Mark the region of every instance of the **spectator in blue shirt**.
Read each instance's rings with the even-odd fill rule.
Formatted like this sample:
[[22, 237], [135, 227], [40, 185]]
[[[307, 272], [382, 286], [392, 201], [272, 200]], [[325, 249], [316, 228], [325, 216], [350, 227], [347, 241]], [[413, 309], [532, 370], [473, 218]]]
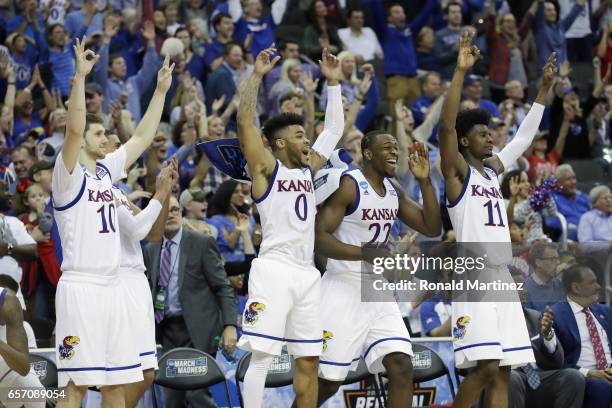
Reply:
[[205, 46], [204, 60], [210, 71], [214, 71], [220, 66], [223, 61], [222, 53], [225, 47], [228, 43], [232, 41], [232, 37], [234, 33], [234, 24], [230, 15], [224, 12], [220, 12], [213, 18], [212, 22], [216, 35], [212, 40], [213, 41]]
[[224, 104], [220, 110], [223, 111], [231, 101], [236, 92], [237, 69], [239, 69], [243, 60], [243, 54], [242, 49], [239, 44], [231, 43], [226, 46], [223, 54], [224, 59], [221, 65], [209, 76], [205, 90], [207, 110], [211, 111], [213, 101], [220, 98], [225, 95], [225, 99]]
[[406, 23], [406, 16], [404, 8], [399, 3], [392, 3], [385, 14], [383, 2], [379, 0], [362, 0], [362, 5], [368, 4], [371, 8], [374, 21], [374, 28], [381, 43], [384, 55], [384, 74], [387, 78], [387, 93], [389, 100], [389, 106], [395, 106], [395, 100], [403, 99], [405, 106], [410, 106], [413, 100], [420, 96], [420, 86], [416, 77], [417, 71], [417, 60], [414, 39], [428, 20], [436, 5], [437, 0], [428, 0], [424, 7], [411, 23]]
[[19, 90], [23, 89], [31, 82], [33, 68], [35, 64], [37, 53], [34, 51], [28, 52], [27, 41], [24, 35], [17, 33], [13, 33], [6, 41], [11, 53], [11, 58], [13, 62], [13, 67], [16, 83], [16, 89]]
[[420, 317], [422, 328], [422, 332], [425, 336], [432, 337], [446, 337], [450, 336], [452, 319], [451, 312], [451, 305], [449, 301], [445, 300], [445, 296], [442, 292], [438, 292], [434, 297], [423, 302], [420, 307]]
[[[18, 32], [34, 40], [38, 37], [38, 33], [44, 30], [44, 23], [42, 15], [37, 13], [37, 0], [23, 0], [17, 3], [22, 12], [10, 20], [9, 19], [6, 29], [7, 33], [11, 33]], [[26, 53], [36, 53], [36, 45], [28, 42], [26, 46]]]
[[260, 0], [246, 0], [244, 14], [239, 0], [229, 0], [228, 4], [229, 8], [229, 13], [236, 26], [234, 38], [246, 47], [246, 41], [248, 34], [252, 35], [250, 50], [249, 50], [254, 58], [264, 49], [270, 46], [275, 40], [274, 31], [283, 18], [287, 4], [287, 0], [276, 0], [272, 3], [271, 12], [268, 16], [262, 18], [262, 12], [263, 8]]
[[155, 78], [159, 64], [159, 58], [155, 46], [155, 30], [151, 21], [145, 22], [141, 31], [143, 38], [146, 42], [146, 51], [141, 69], [136, 75], [126, 78], [126, 66], [125, 59], [120, 55], [110, 55], [109, 46], [111, 38], [117, 31], [117, 27], [108, 27], [104, 34], [102, 45], [99, 52], [100, 57], [93, 70], [94, 81], [100, 84], [104, 90], [104, 111], [108, 113], [110, 103], [120, 101], [123, 93], [127, 95], [127, 104], [126, 109], [132, 113], [135, 122], [140, 122], [141, 115], [140, 99]]
[[96, 0], [86, 0], [80, 10], [73, 11], [67, 14], [64, 23], [65, 28], [71, 38], [81, 38], [85, 35], [91, 37], [94, 33], [103, 31], [103, 15], [97, 9], [97, 4]]
[[422, 124], [430, 107], [438, 97], [442, 95], [443, 91], [442, 83], [440, 74], [437, 72], [429, 72], [424, 76], [422, 78], [422, 84], [421, 88], [422, 92], [422, 96], [415, 100], [411, 105], [411, 109], [415, 123], [415, 128]]
[[190, 73], [192, 77], [203, 83], [206, 83], [206, 66], [203, 58], [193, 52], [192, 48], [191, 35], [186, 27], [183, 26], [178, 28], [175, 33], [175, 37], [181, 40], [184, 46], [184, 59], [185, 69]]
[[66, 98], [70, 95], [71, 79], [75, 73], [75, 66], [73, 58], [73, 51], [70, 44], [66, 44], [66, 33], [62, 24], [53, 24], [46, 29], [46, 38], [38, 41], [41, 54], [41, 62], [45, 62], [49, 64], [52, 74], [51, 89], [59, 89], [61, 96]]
[[531, 247], [529, 254], [529, 260], [532, 270], [531, 275], [525, 280], [524, 285], [526, 292], [526, 302], [525, 307], [539, 311], [544, 312], [546, 306], [552, 306], [554, 303], [565, 300], [566, 294], [563, 284], [557, 276], [557, 267], [560, 262], [559, 254], [555, 245], [551, 244], [544, 244], [540, 243]]
[[499, 111], [497, 105], [493, 102], [489, 100], [482, 98], [482, 77], [477, 75], [471, 74], [466, 77], [464, 84], [463, 94], [466, 99], [472, 102], [477, 106], [488, 111], [491, 115], [501, 119]]
[[540, 0], [533, 3], [528, 13], [525, 17], [530, 24], [533, 30], [538, 56], [538, 61], [537, 70], [539, 75], [548, 57], [553, 52], [557, 53], [556, 61], [558, 66], [567, 60], [567, 50], [565, 32], [568, 31], [578, 16], [584, 9], [584, 5], [574, 4], [571, 10], [563, 20], [560, 20], [559, 13], [559, 7], [557, 3], [552, 1], [544, 1]]
[[612, 240], [612, 195], [608, 186], [597, 186], [590, 190], [589, 197], [593, 209], [583, 214], [580, 220], [578, 228], [578, 239], [580, 243], [589, 242], [605, 242], [609, 245]]
[[[562, 187], [562, 192], [552, 192], [558, 211], [566, 218], [568, 230], [568, 238], [575, 241], [578, 239], [577, 230], [580, 219], [582, 215], [591, 209], [588, 195], [576, 189], [576, 176], [570, 164], [564, 164], [557, 167], [555, 175]], [[559, 220], [555, 217], [546, 217], [544, 223], [549, 227], [560, 230], [561, 226]]]

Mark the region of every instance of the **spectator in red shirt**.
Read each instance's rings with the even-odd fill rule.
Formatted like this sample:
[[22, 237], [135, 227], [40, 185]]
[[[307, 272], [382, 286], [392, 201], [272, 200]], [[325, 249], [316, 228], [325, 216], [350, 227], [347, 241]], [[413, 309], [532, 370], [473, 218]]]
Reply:
[[[601, 59], [600, 74], [602, 81], [611, 67], [612, 69], [612, 21], [609, 21], [604, 25], [602, 35], [600, 40], [597, 46], [596, 52], [597, 56]], [[607, 83], [612, 83], [612, 76], [609, 76]]]
[[569, 120], [570, 116], [566, 114], [563, 120], [559, 136], [556, 141], [554, 148], [550, 152], [546, 153], [548, 149], [548, 131], [541, 131], [536, 134], [531, 148], [526, 153], [527, 159], [529, 163], [529, 167], [528, 174], [529, 180], [534, 180], [537, 175], [552, 176], [561, 160], [563, 151], [569, 128]]

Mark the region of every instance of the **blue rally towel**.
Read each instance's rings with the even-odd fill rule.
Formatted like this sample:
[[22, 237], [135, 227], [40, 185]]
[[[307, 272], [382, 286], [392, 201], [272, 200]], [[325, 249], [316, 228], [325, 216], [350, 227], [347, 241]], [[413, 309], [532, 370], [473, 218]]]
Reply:
[[[206, 142], [198, 143], [196, 147], [201, 152], [206, 155], [211, 164], [219, 170], [230, 177], [238, 181], [251, 181], [246, 166], [246, 160], [240, 148], [239, 139], [222, 139]], [[352, 163], [352, 159], [348, 153], [344, 149], [339, 149], [334, 151], [327, 162], [314, 176], [314, 181], [317, 206], [327, 199], [339, 186], [340, 179], [344, 171], [348, 170]]]

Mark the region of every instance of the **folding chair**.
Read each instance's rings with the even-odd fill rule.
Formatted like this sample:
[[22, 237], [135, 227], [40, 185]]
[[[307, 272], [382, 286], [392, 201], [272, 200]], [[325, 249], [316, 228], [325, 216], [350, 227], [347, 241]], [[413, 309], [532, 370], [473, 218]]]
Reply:
[[51, 338], [53, 331], [55, 327], [55, 323], [49, 320], [45, 319], [36, 318], [32, 318], [27, 321], [33, 329], [37, 344], [39, 348], [55, 347], [51, 343]]
[[45, 388], [53, 388], [57, 387], [58, 381], [58, 376], [57, 367], [55, 363], [51, 360], [41, 355], [35, 354], [30, 353], [29, 358], [30, 366], [32, 371], [34, 371], [41, 383]]
[[[283, 347], [281, 354], [282, 355], [274, 357], [267, 375], [265, 385], [266, 388], [277, 388], [291, 385], [293, 382], [293, 378], [295, 363], [294, 358], [288, 354], [286, 347]], [[235, 379], [240, 405], [243, 408], [244, 404], [240, 387], [240, 383], [243, 382], [251, 359], [251, 353], [249, 352], [242, 357], [238, 363], [235, 374]]]
[[228, 405], [231, 407], [231, 401], [228, 384], [224, 373], [216, 361], [214, 357], [209, 354], [199, 350], [191, 348], [175, 348], [163, 354], [159, 360], [158, 364], [159, 368], [155, 378], [155, 384], [172, 389], [185, 391], [203, 389], [220, 383], [224, 383]]
[[378, 401], [380, 405], [380, 407], [384, 407], [383, 395], [379, 386], [377, 377], [373, 374], [369, 372], [364, 360], [360, 358], [356, 369], [349, 372], [346, 378], [343, 383], [343, 385], [348, 385], [352, 384], [366, 380], [371, 380], [374, 386], [375, 394]]

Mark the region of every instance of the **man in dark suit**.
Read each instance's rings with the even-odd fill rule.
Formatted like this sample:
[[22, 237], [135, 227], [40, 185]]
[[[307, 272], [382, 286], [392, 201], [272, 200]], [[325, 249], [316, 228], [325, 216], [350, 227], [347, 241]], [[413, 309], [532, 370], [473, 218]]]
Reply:
[[[577, 371], [572, 369], [562, 369], [564, 356], [563, 349], [556, 337], [553, 328], [554, 315], [550, 307], [546, 307], [543, 313], [523, 307], [523, 311], [536, 360], [536, 363], [516, 369], [511, 372], [509, 388], [509, 408], [523, 408], [527, 406], [565, 408], [582, 408], [585, 385], [584, 377]], [[524, 306], [528, 293], [522, 290], [519, 295]], [[513, 277], [516, 283], [523, 282], [523, 278], [519, 275]]]
[[[151, 286], [155, 311], [156, 327], [156, 336], [164, 351], [179, 347], [192, 347], [214, 355], [217, 349], [216, 337], [221, 335], [221, 344], [227, 352], [232, 353], [235, 349], [237, 336], [236, 329], [236, 304], [233, 290], [228, 281], [219, 251], [213, 238], [182, 228], [181, 210], [178, 201], [175, 197], [171, 197], [169, 205], [169, 213], [162, 242], [148, 244], [144, 249], [144, 260]], [[186, 399], [195, 408], [215, 406], [207, 391], [201, 390], [187, 392], [165, 389], [165, 407], [184, 407]]]
[[564, 271], [562, 280], [568, 295], [566, 302], [559, 302], [552, 307], [555, 315], [554, 329], [565, 352], [564, 367], [578, 369], [586, 378], [585, 398], [584, 403], [584, 408], [610, 408], [612, 401], [612, 308], [598, 303], [601, 288], [597, 281], [595, 273], [588, 267], [581, 265], [574, 265]]

